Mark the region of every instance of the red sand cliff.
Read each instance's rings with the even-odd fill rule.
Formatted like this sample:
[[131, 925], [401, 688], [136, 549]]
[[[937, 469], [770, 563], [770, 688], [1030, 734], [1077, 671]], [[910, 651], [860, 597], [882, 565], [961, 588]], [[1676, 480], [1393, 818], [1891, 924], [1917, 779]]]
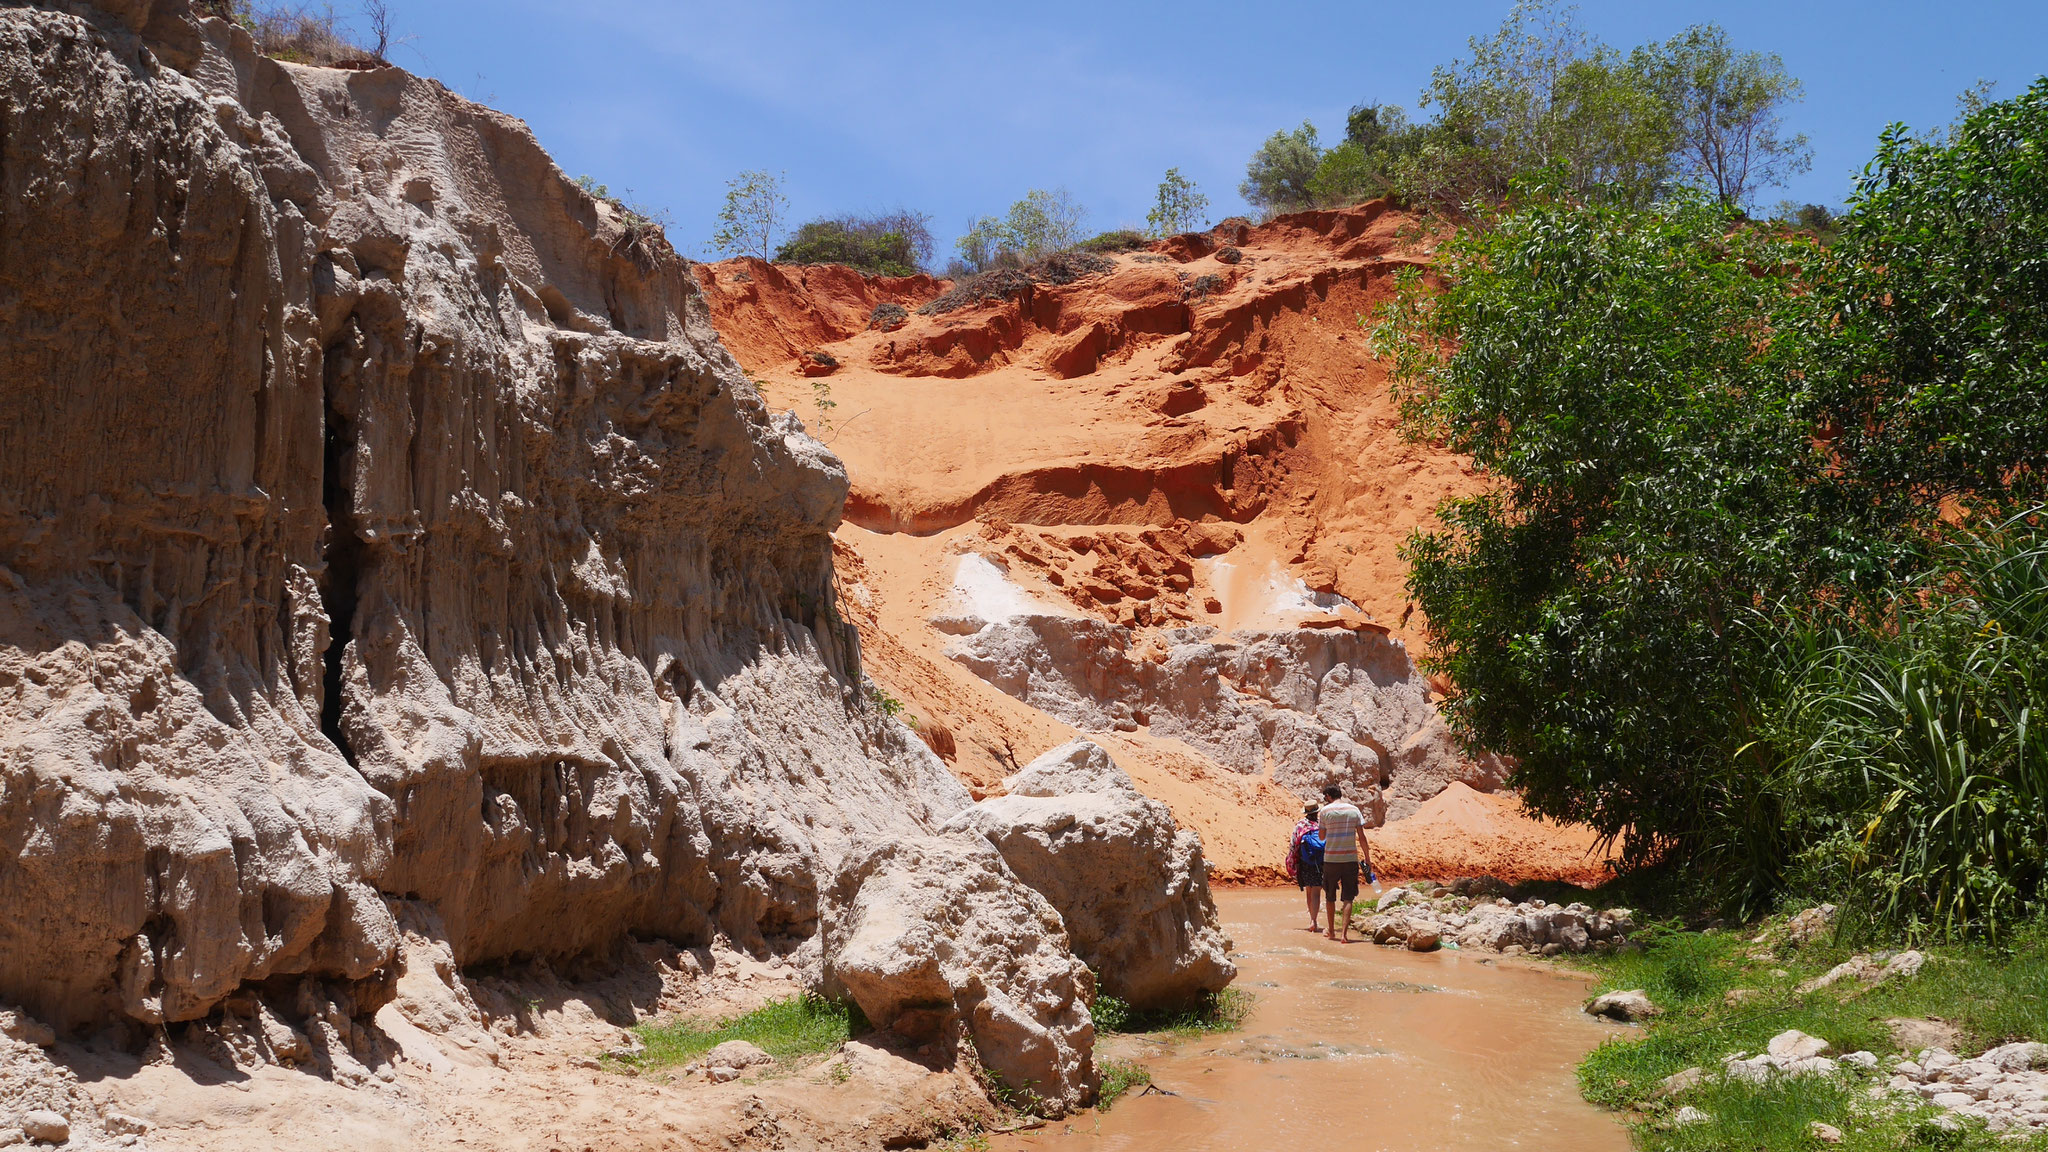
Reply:
[[[1359, 322], [1388, 299], [1400, 269], [1427, 265], [1435, 240], [1410, 218], [1379, 203], [1170, 238], [1065, 285], [1036, 283], [1011, 296], [931, 315], [917, 310], [951, 285], [925, 277], [869, 278], [835, 266], [773, 266], [749, 259], [698, 266], [720, 335], [775, 407], [791, 409], [846, 462], [853, 482], [837, 544], [843, 609], [860, 626], [869, 672], [923, 724], [949, 730], [954, 771], [979, 792], [995, 790], [1012, 766], [1075, 734], [1072, 727], [998, 690], [942, 655], [951, 637], [931, 625], [959, 606], [953, 571], [965, 552], [982, 553], [1022, 593], [1057, 611], [1120, 623], [1164, 654], [1163, 630], [1196, 623], [1235, 628], [1347, 627], [1387, 631], [1419, 652], [1427, 624], [1406, 600], [1399, 546], [1442, 498], [1479, 488], [1466, 460], [1399, 434], [1397, 408]], [[1265, 776], [1226, 771], [1183, 743], [1139, 729], [1093, 733], [1146, 789], [1200, 831], [1220, 876], [1271, 876], [1298, 802]], [[1591, 834], [1527, 820], [1510, 800], [1464, 790], [1380, 832], [1390, 873], [1598, 877]]]

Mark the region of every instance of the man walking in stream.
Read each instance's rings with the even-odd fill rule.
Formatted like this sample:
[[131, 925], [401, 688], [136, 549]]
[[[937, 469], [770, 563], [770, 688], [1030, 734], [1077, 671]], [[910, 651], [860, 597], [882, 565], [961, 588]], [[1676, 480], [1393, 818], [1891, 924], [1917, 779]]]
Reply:
[[1332, 940], [1339, 940], [1339, 911], [1342, 915], [1342, 942], [1348, 944], [1352, 906], [1358, 895], [1362, 862], [1370, 875], [1370, 853], [1361, 833], [1363, 822], [1362, 814], [1356, 806], [1343, 800], [1341, 788], [1333, 784], [1322, 789], [1326, 802], [1319, 811], [1317, 821], [1324, 843], [1322, 876], [1326, 907], [1326, 937]]

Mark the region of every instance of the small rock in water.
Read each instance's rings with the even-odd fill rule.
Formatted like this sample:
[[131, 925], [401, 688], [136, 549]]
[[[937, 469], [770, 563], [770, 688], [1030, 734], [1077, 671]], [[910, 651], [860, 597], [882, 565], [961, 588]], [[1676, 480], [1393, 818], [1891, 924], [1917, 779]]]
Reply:
[[1440, 947], [1441, 939], [1437, 932], [1417, 929], [1410, 932], [1406, 939], [1406, 946], [1409, 951], [1422, 952], [1434, 951]]

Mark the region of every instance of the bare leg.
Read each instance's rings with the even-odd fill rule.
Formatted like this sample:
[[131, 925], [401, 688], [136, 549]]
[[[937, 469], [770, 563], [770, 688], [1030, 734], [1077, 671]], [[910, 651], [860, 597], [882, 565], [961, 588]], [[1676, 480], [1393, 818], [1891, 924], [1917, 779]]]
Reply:
[[1337, 939], [1336, 929], [1338, 912], [1337, 907], [1337, 892], [1333, 889], [1325, 889], [1326, 907], [1327, 918], [1325, 924], [1325, 934], [1327, 938], [1333, 940]]
[[1306, 899], [1307, 912], [1310, 919], [1309, 929], [1313, 931], [1319, 929], [1320, 894], [1319, 889], [1314, 887], [1304, 888]]
[[1352, 903], [1347, 901], [1341, 904], [1341, 912], [1332, 914], [1341, 916], [1341, 938], [1344, 943], [1349, 943], [1349, 925], [1352, 914]]

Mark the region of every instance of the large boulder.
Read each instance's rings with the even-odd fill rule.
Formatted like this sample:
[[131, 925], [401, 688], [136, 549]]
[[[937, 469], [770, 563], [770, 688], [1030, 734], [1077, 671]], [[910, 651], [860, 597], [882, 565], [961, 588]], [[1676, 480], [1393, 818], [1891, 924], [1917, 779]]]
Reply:
[[825, 990], [849, 996], [873, 1024], [915, 1041], [948, 1043], [969, 1039], [981, 1062], [1010, 1088], [1037, 1096], [1042, 1108], [1056, 1113], [1085, 1104], [1096, 1088], [1092, 1054], [1094, 1026], [1086, 1006], [1095, 991], [1088, 970], [1072, 953], [1058, 911], [1018, 880], [985, 838], [956, 834], [886, 840], [842, 870], [823, 896]]
[[1009, 794], [984, 800], [953, 817], [946, 827], [967, 829], [985, 836], [1022, 880], [1043, 895], [1062, 915], [1075, 953], [1097, 971], [1104, 990], [1142, 1008], [1174, 1005], [1223, 988], [1235, 977], [1228, 938], [1220, 931], [1197, 833], [1178, 829], [1166, 805], [1144, 796], [1101, 747], [1079, 739], [1050, 750], [1005, 782]]

